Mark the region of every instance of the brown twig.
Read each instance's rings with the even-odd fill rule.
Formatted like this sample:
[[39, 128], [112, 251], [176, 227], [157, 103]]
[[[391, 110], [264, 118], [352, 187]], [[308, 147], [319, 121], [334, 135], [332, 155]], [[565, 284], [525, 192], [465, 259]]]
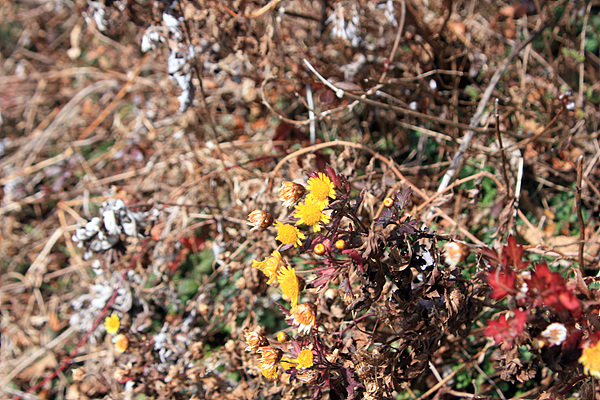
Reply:
[[583, 156], [580, 156], [577, 161], [577, 176], [576, 195], [575, 199], [576, 205], [576, 209], [580, 231], [579, 236], [579, 267], [580, 271], [583, 271], [585, 264], [584, 256], [585, 234], [585, 228], [582, 211], [581, 202], [582, 185], [583, 169]]
[[[475, 132], [475, 128], [479, 123], [487, 106], [487, 104], [495, 88], [504, 72], [516, 56], [546, 28], [547, 24], [542, 24], [539, 28], [530, 34], [526, 39], [516, 46], [513, 49], [509, 55], [496, 70], [481, 98], [476, 111], [469, 125], [469, 129], [464, 136], [461, 144], [453, 159], [452, 164], [444, 176], [437, 190], [442, 191], [450, 182], [458, 170], [466, 151]], [[431, 209], [430, 213], [434, 212]]]

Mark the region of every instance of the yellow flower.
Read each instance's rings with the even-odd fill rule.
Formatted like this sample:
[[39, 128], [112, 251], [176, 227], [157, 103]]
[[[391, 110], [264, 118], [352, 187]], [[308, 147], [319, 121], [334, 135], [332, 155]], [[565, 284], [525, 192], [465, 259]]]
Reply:
[[289, 300], [292, 308], [296, 307], [298, 300], [299, 296], [300, 288], [299, 282], [295, 272], [294, 268], [287, 266], [283, 266], [280, 270], [277, 276], [277, 279], [280, 284], [284, 299]]
[[303, 349], [298, 356], [296, 360], [299, 368], [309, 368], [313, 366], [314, 362], [313, 354], [311, 350], [309, 349]]
[[280, 190], [280, 199], [285, 207], [290, 207], [299, 201], [301, 197], [305, 194], [306, 190], [304, 186], [293, 182], [286, 182], [288, 181], [282, 183]]
[[584, 349], [580, 358], [579, 357], [579, 362], [583, 365], [585, 373], [593, 376], [600, 379], [600, 340], [596, 345], [592, 347], [588, 347]]
[[311, 368], [314, 364], [314, 359], [312, 351], [309, 349], [305, 349], [300, 352], [297, 358], [281, 357], [281, 364], [286, 370], [295, 367], [300, 369]]
[[335, 189], [333, 184], [329, 178], [323, 173], [318, 173], [317, 177], [310, 178], [307, 183], [309, 192], [306, 199], [311, 198], [318, 202], [328, 204], [328, 198], [334, 199], [336, 198]]
[[267, 228], [273, 224], [274, 219], [272, 215], [267, 212], [260, 210], [253, 210], [248, 216], [249, 225], [253, 226], [252, 231], [259, 230], [263, 230]]
[[298, 218], [297, 224], [304, 224], [312, 227], [314, 232], [319, 232], [321, 229], [320, 223], [329, 223], [331, 218], [329, 215], [323, 213], [323, 210], [326, 204], [320, 203], [311, 198], [307, 198], [305, 203], [301, 203], [296, 206], [297, 211], [294, 215], [294, 217]]
[[245, 350], [248, 351], [257, 351], [259, 347], [268, 346], [269, 342], [267, 338], [253, 331], [246, 333], [245, 338], [248, 345]]
[[286, 266], [286, 262], [282, 258], [281, 253], [276, 250], [272, 252], [271, 256], [266, 258], [261, 262], [254, 260], [252, 262], [252, 266], [262, 271], [269, 279], [267, 284], [274, 282], [281, 267]]
[[315, 303], [303, 303], [298, 305], [291, 310], [291, 316], [293, 319], [293, 325], [298, 327], [298, 331], [301, 335], [305, 335], [309, 334], [312, 329], [315, 325], [316, 321], [316, 313], [317, 309]]
[[127, 350], [129, 343], [129, 341], [127, 337], [123, 334], [118, 334], [113, 340], [114, 345], [115, 343], [115, 350], [119, 353], [123, 353]]
[[119, 329], [120, 325], [120, 320], [118, 316], [116, 314], [112, 314], [105, 319], [104, 325], [107, 333], [111, 334], [115, 334]]
[[275, 364], [271, 365], [262, 365], [260, 366], [262, 374], [268, 379], [275, 379], [277, 376], [277, 366], [278, 365]]
[[288, 224], [282, 224], [280, 221], [276, 221], [276, 228], [278, 233], [275, 239], [286, 245], [290, 244], [294, 244], [294, 248], [301, 244], [301, 239], [305, 239], [305, 235], [298, 230], [295, 226]]

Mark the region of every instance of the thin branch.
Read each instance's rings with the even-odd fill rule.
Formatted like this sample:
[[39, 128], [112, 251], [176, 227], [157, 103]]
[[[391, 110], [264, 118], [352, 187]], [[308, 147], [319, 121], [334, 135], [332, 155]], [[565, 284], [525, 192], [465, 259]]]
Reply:
[[[517, 55], [530, 43], [546, 28], [547, 23], [541, 25], [538, 29], [533, 32], [522, 42], [519, 45], [515, 46], [509, 55], [496, 70], [483, 94], [476, 111], [469, 125], [470, 129], [467, 131], [459, 148], [453, 159], [452, 164], [444, 176], [437, 190], [442, 191], [450, 182], [458, 170], [466, 151], [475, 132], [474, 128], [478, 125], [485, 110], [488, 102], [495, 88], [504, 72], [512, 62]], [[432, 209], [429, 213], [433, 213]]]

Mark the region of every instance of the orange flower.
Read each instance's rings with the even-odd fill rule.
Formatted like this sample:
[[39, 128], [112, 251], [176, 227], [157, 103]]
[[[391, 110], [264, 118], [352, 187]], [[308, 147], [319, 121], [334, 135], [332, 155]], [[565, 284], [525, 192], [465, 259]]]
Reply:
[[129, 343], [129, 341], [127, 337], [123, 334], [118, 334], [113, 340], [113, 341], [115, 345], [115, 350], [119, 353], [123, 353], [127, 350]]
[[282, 183], [280, 190], [280, 199], [285, 207], [290, 207], [297, 203], [302, 197], [305, 194], [306, 190], [304, 186], [293, 182], [286, 182], [288, 181]]
[[316, 323], [316, 314], [317, 308], [314, 303], [303, 303], [298, 305], [291, 310], [291, 316], [293, 319], [293, 325], [298, 327], [298, 331], [301, 335], [305, 335], [309, 334]]

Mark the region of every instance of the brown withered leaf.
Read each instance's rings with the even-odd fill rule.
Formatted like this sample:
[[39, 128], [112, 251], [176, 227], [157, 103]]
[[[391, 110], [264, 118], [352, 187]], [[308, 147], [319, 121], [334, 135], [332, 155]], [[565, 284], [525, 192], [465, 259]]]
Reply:
[[464, 302], [464, 296], [458, 288], [452, 288], [449, 292], [445, 298], [447, 308], [449, 313], [449, 317], [451, 317], [458, 313], [462, 306]]

